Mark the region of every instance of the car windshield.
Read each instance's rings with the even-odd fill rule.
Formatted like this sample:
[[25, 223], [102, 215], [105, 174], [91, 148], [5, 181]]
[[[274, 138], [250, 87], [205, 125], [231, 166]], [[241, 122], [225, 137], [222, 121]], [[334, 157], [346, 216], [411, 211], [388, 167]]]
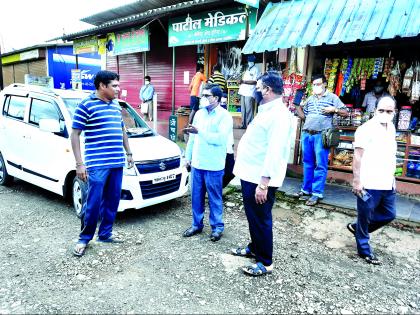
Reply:
[[150, 136], [154, 135], [154, 133], [147, 124], [137, 113], [133, 108], [126, 103], [119, 101], [122, 108], [122, 116], [128, 137], [141, 137]]
[[64, 103], [67, 109], [71, 116], [72, 118], [74, 113], [74, 112], [76, 108], [82, 100], [81, 98], [63, 98]]

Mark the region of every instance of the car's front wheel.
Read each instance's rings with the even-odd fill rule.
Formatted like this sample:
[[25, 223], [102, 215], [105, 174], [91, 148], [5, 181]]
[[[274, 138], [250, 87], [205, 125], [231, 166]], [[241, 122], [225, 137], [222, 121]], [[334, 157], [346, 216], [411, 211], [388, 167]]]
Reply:
[[7, 171], [5, 162], [2, 155], [0, 153], [0, 185], [6, 186], [12, 183], [13, 181], [13, 177], [9, 175]]
[[72, 195], [73, 207], [78, 218], [81, 218], [83, 205], [86, 199], [87, 188], [87, 184], [80, 179], [76, 176], [73, 181], [72, 190]]

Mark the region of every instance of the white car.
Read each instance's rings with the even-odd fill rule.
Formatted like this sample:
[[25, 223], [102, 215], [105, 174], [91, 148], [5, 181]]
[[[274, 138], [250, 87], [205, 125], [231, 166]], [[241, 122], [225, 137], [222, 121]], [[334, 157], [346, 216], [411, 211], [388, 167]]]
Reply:
[[[0, 185], [10, 185], [15, 177], [65, 197], [72, 201], [76, 214], [80, 216], [87, 185], [75, 176], [75, 161], [71, 147], [70, 136], [73, 113], [77, 105], [88, 95], [86, 92], [70, 90], [56, 90], [35, 86], [20, 84], [11, 84], [0, 93]], [[130, 169], [124, 168], [121, 198], [118, 211], [134, 208], [138, 209], [170, 200], [184, 195], [188, 189], [188, 173], [185, 167], [181, 150], [178, 145], [154, 132], [128, 103], [120, 100], [122, 114], [136, 167]]]

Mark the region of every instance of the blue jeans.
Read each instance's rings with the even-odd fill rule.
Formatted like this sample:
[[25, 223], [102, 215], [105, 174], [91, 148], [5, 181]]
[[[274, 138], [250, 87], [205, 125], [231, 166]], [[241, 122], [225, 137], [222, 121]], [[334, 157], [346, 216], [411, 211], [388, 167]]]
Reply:
[[257, 184], [241, 180], [241, 185], [243, 198], [243, 202], [249, 226], [251, 241], [248, 245], [251, 252], [255, 254], [256, 261], [263, 263], [263, 265], [268, 266], [272, 264], [273, 246], [272, 213], [272, 209], [275, 199], [275, 193], [277, 189], [276, 187], [268, 187], [267, 200], [264, 204], [257, 204], [255, 198], [255, 192]]
[[358, 253], [361, 255], [371, 255], [372, 253], [369, 243], [370, 238], [369, 233], [373, 232], [395, 219], [396, 215], [396, 211], [395, 202], [396, 194], [395, 190], [377, 190], [365, 189], [373, 196], [365, 202], [360, 198], [357, 198], [357, 206], [358, 214], [356, 228], [356, 240]]
[[223, 217], [222, 184], [224, 170], [218, 171], [210, 171], [192, 168], [191, 173], [192, 178], [191, 183], [192, 211], [192, 227], [198, 230], [202, 230], [204, 226], [203, 222], [205, 206], [205, 194], [208, 193], [209, 209], [210, 209], [209, 220], [212, 232], [223, 232], [224, 228]]
[[323, 198], [324, 189], [328, 170], [328, 161], [329, 149], [324, 147], [322, 143], [322, 137], [321, 133], [312, 135], [303, 131], [301, 140], [303, 155], [303, 182], [301, 191], [307, 194], [311, 194], [318, 197]]
[[123, 172], [123, 168], [109, 168], [105, 169], [88, 169], [88, 188], [86, 201], [83, 205], [82, 212], [82, 230], [79, 236], [79, 242], [87, 244], [94, 236], [99, 217], [101, 221], [98, 232], [98, 237], [101, 239], [106, 239], [111, 237], [113, 224], [116, 216], [120, 200]]

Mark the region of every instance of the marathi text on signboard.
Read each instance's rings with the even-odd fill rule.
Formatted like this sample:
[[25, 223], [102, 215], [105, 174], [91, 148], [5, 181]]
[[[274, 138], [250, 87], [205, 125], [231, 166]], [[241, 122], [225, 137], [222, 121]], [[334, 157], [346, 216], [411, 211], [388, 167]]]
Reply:
[[185, 17], [180, 17], [169, 20], [169, 47], [179, 46], [205, 44], [221, 42], [226, 42], [240, 40], [244, 40], [246, 35], [246, 26], [248, 21], [251, 29], [255, 27], [256, 23], [256, 9], [252, 9], [248, 10], [249, 17], [247, 20], [247, 13], [244, 7], [232, 8], [198, 14]]
[[88, 37], [80, 39], [75, 39], [73, 43], [73, 53], [76, 54], [90, 53], [97, 52], [98, 50], [98, 41], [95, 35], [90, 37]]
[[169, 118], [169, 139], [173, 141], [174, 142], [176, 142], [177, 138], [177, 116], [175, 115], [171, 115]]
[[128, 54], [137, 52], [150, 51], [149, 32], [147, 28], [133, 28], [131, 29], [115, 33], [115, 41], [113, 49], [115, 55]]

